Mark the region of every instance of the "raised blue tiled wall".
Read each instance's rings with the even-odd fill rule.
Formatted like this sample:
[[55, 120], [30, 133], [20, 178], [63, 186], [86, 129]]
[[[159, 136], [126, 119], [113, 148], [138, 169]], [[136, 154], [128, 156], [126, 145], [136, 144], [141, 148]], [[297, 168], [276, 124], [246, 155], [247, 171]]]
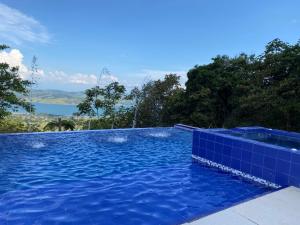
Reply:
[[299, 151], [293, 151], [289, 149], [278, 146], [263, 143], [246, 139], [235, 137], [214, 132], [208, 129], [195, 129], [193, 132], [193, 155], [198, 156], [229, 167], [263, 179], [276, 184], [283, 186], [293, 185], [294, 186], [300, 187], [300, 155]]

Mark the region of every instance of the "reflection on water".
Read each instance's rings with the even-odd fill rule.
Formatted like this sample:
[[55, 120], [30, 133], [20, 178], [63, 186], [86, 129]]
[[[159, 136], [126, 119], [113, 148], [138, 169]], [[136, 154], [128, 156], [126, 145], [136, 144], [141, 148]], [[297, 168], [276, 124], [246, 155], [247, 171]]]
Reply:
[[109, 142], [116, 143], [122, 143], [127, 142], [127, 137], [112, 136], [114, 137], [109, 137], [108, 140]]
[[45, 147], [45, 144], [41, 142], [35, 142], [31, 144], [31, 147], [35, 149], [39, 149]]
[[149, 133], [149, 136], [160, 138], [165, 138], [170, 136], [170, 133], [166, 132], [157, 132], [153, 133]]

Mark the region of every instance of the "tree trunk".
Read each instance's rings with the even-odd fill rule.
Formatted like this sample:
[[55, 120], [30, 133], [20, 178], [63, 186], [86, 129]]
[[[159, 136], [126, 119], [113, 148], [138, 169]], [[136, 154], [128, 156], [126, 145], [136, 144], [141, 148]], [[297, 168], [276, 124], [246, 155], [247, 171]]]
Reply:
[[61, 118], [58, 118], [58, 127], [59, 131], [63, 131], [62, 130]]
[[137, 114], [138, 108], [136, 107], [134, 114], [134, 116], [132, 128], [135, 128], [136, 127], [137, 119]]
[[91, 128], [91, 118], [89, 116], [88, 126], [88, 130], [92, 129]]
[[113, 118], [112, 122], [111, 129], [114, 129], [115, 115], [116, 114], [113, 114]]

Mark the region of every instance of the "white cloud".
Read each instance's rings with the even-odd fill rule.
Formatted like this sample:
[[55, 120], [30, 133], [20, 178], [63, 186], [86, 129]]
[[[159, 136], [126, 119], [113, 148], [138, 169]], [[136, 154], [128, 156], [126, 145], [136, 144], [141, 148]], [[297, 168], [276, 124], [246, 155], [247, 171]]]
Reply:
[[[47, 80], [51, 82], [58, 82], [68, 84], [85, 85], [92, 86], [97, 85], [98, 76], [94, 74], [86, 74], [82, 73], [68, 74], [63, 71], [53, 71], [51, 72], [50, 72], [44, 76], [44, 80]], [[118, 77], [111, 75], [103, 75], [102, 77], [101, 75], [99, 82], [101, 87], [102, 86], [106, 85], [111, 82], [118, 81]]]
[[[24, 57], [22, 53], [17, 49], [12, 49], [8, 51], [1, 51], [0, 54], [0, 63], [6, 63], [10, 65], [12, 67], [18, 67], [19, 69], [19, 76], [23, 79], [30, 79], [32, 74], [29, 68], [23, 63], [23, 59]], [[39, 79], [44, 76], [44, 71], [40, 69], [38, 69], [35, 73], [35, 77]]]
[[[148, 81], [152, 80], [163, 79], [166, 74], [176, 74], [181, 77], [180, 82], [183, 87], [187, 80], [186, 71], [180, 70], [155, 70], [145, 69], [140, 71], [140, 72], [129, 75], [126, 76], [126, 79], [119, 80], [117, 76], [110, 74], [105, 74], [101, 76], [91, 73], [90, 74], [84, 73], [68, 73], [64, 71], [59, 70], [49, 71], [45, 71], [39, 68], [35, 75], [35, 79], [37, 84], [37, 88], [59, 89], [78, 90], [83, 90], [91, 87], [97, 85], [98, 79], [100, 79], [99, 82], [100, 86], [104, 86], [112, 82], [117, 81], [124, 85], [129, 90], [136, 86], [140, 86]], [[24, 56], [18, 49], [10, 49], [12, 50], [4, 51], [0, 52], [0, 63], [5, 62], [13, 66], [19, 67], [19, 75], [24, 79], [30, 79], [31, 72], [29, 68], [24, 64], [23, 60]]]
[[19, 11], [4, 4], [0, 3], [0, 38], [15, 44], [20, 44], [25, 41], [32, 42], [36, 42], [45, 43], [49, 42], [50, 37], [48, 33], [46, 28], [39, 22], [30, 16], [26, 15]]
[[0, 52], [0, 63], [8, 63], [10, 66], [19, 68], [19, 74], [23, 79], [27, 79], [28, 78], [30, 73], [28, 68], [23, 64], [23, 54], [17, 49], [13, 49], [9, 51], [4, 51]]
[[[55, 85], [59, 85], [60, 87], [68, 85], [75, 85], [84, 88], [90, 87], [96, 85], [98, 81], [98, 76], [94, 74], [90, 74], [80, 73], [69, 74], [63, 71], [58, 71], [60, 70], [47, 72], [39, 68], [34, 77], [38, 85], [39, 84], [44, 84], [41, 86], [45, 86], [48, 84], [55, 88]], [[4, 51], [0, 52], [0, 63], [7, 63], [11, 66], [15, 67], [19, 67], [19, 75], [24, 79], [31, 79], [31, 71], [23, 62], [24, 55], [17, 49], [10, 49], [12, 50]], [[100, 86], [104, 86], [113, 81], [118, 81], [118, 78], [116, 76], [109, 74], [100, 76], [99, 82]]]

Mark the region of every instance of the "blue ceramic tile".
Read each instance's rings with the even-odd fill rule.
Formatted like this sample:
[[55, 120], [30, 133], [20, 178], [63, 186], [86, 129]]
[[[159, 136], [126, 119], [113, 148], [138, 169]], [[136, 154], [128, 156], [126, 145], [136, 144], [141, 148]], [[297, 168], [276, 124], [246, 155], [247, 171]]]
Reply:
[[216, 135], [212, 134], [207, 134], [206, 136], [207, 140], [211, 141], [212, 142], [216, 141], [215, 140]]
[[202, 139], [203, 133], [196, 130], [194, 130], [193, 133], [194, 134], [198, 135], [200, 139], [201, 137]]
[[232, 148], [231, 152], [231, 156], [236, 159], [241, 159], [242, 155], [242, 150], [238, 148]]
[[263, 155], [259, 154], [254, 154], [253, 152], [252, 155], [251, 163], [257, 166], [263, 166]]
[[214, 160], [214, 157], [215, 153], [211, 151], [207, 151], [206, 154], [206, 158], [210, 160]]
[[223, 150], [223, 145], [219, 143], [215, 142], [215, 151], [218, 152], [222, 152]]
[[224, 155], [230, 156], [231, 155], [232, 147], [225, 145], [224, 146], [223, 151], [222, 151]]
[[288, 180], [289, 178], [289, 185], [291, 185], [299, 187], [300, 185], [300, 177], [299, 176], [293, 177], [295, 176], [289, 176]]
[[252, 154], [250, 151], [243, 150], [242, 153], [242, 161], [249, 162], [251, 162], [251, 158]]
[[197, 149], [193, 144], [192, 150], [192, 154], [197, 155], [197, 151], [198, 147]]
[[297, 177], [300, 177], [300, 164], [298, 164], [292, 163], [291, 166], [290, 171], [290, 175], [295, 177], [299, 176]]
[[[292, 185], [300, 186], [300, 152], [295, 152], [283, 150], [282, 148], [275, 146], [270, 146], [264, 143], [258, 144], [252, 141], [246, 141], [234, 139], [234, 138], [219, 136], [212, 133], [194, 131], [193, 136], [192, 153], [216, 162], [253, 175], [281, 185], [294, 184]], [[260, 128], [260, 132], [268, 132], [266, 133], [274, 132], [261, 128]], [[250, 131], [254, 128], [249, 127]], [[281, 134], [282, 132], [277, 131]]]
[[202, 138], [202, 139], [207, 140], [208, 134], [206, 132], [202, 132], [202, 136], [201, 134]]
[[199, 146], [199, 142], [194, 140], [193, 141], [193, 148], [198, 148]]
[[272, 170], [275, 170], [276, 165], [276, 161], [275, 158], [266, 156], [264, 156], [264, 167]]
[[264, 147], [260, 145], [254, 145], [252, 151], [252, 153], [259, 154], [264, 154], [265, 150], [264, 152]]
[[204, 144], [204, 141], [201, 137], [199, 140], [199, 144], [200, 146]]
[[289, 182], [288, 176], [285, 174], [283, 174], [279, 172], [278, 171], [275, 175], [275, 183], [282, 186], [287, 186]]
[[262, 177], [262, 167], [253, 165], [251, 167], [251, 174], [258, 177]]
[[288, 173], [290, 173], [290, 169], [291, 163], [284, 160], [278, 159], [277, 160], [276, 171], [280, 173], [290, 174]]
[[277, 157], [277, 154], [278, 150], [275, 146], [273, 147], [265, 147], [264, 150], [264, 154], [269, 157], [275, 157], [273, 158]]
[[203, 139], [202, 144], [205, 149], [207, 149], [207, 145], [208, 141]]
[[214, 150], [214, 142], [208, 141], [206, 143], [206, 148], [209, 150]]
[[279, 159], [287, 161], [291, 161], [291, 152], [282, 150], [280, 150], [279, 152], [278, 150], [277, 156]]
[[224, 142], [224, 137], [216, 135], [215, 141], [218, 143], [223, 144]]
[[214, 157], [212, 161], [217, 163], [220, 162], [221, 162], [221, 158], [217, 152], [215, 152]]
[[242, 148], [243, 141], [238, 140], [234, 140], [232, 146], [238, 148]]
[[300, 164], [300, 154], [296, 153], [298, 152], [293, 152], [291, 156], [291, 160], [293, 164], [294, 163]]
[[200, 155], [204, 156], [206, 152], [206, 149], [202, 148], [198, 148], [198, 150], [196, 154], [200, 156]]
[[193, 140], [195, 141], [199, 141], [200, 137], [199, 133], [197, 132], [193, 132]]
[[230, 168], [231, 164], [231, 158], [228, 156], [224, 155], [222, 158], [222, 164], [226, 166], [229, 166]]
[[275, 174], [274, 170], [272, 170], [264, 168], [263, 171], [263, 176], [262, 174], [263, 179], [264, 179], [271, 182], [275, 182]]
[[251, 173], [251, 164], [250, 163], [242, 162], [241, 165], [241, 171], [247, 173]]
[[224, 142], [223, 140], [224, 145], [231, 146], [232, 146], [233, 140], [230, 138], [224, 138]]
[[231, 167], [237, 170], [240, 170], [241, 168], [241, 161], [237, 159], [232, 158], [231, 161]]
[[248, 142], [244, 142], [242, 145], [243, 150], [252, 151], [253, 147], [253, 144]]

